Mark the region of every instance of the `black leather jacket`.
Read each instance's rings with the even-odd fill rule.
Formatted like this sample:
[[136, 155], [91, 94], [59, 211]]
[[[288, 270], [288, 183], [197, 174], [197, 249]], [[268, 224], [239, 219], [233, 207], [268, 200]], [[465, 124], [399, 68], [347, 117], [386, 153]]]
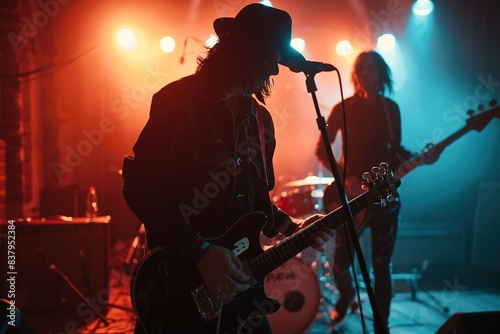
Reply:
[[[206, 237], [214, 237], [221, 234], [225, 228], [245, 213], [252, 211], [264, 211], [271, 222], [284, 220], [289, 216], [276, 208], [269, 199], [268, 192], [275, 186], [272, 159], [275, 147], [274, 126], [269, 112], [262, 107], [265, 129], [265, 145], [267, 177], [267, 186], [263, 167], [256, 112], [256, 101], [250, 97], [242, 101], [245, 110], [236, 119], [223, 101], [212, 103], [207, 102], [197, 76], [191, 75], [167, 85], [153, 96], [149, 119], [133, 148], [134, 159], [126, 158], [123, 168], [124, 187], [123, 192], [128, 205], [146, 226], [149, 249], [161, 245], [171, 246], [175, 250], [175, 245], [184, 243], [178, 241], [189, 238], [197, 232]], [[273, 224], [267, 224], [265, 233], [271, 236], [276, 235]]]

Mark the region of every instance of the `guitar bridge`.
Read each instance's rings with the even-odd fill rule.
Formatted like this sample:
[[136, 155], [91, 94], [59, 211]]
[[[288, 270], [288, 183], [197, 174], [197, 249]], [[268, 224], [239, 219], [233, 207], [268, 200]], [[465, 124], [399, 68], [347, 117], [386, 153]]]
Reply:
[[207, 321], [209, 321], [219, 316], [219, 305], [213, 301], [208, 290], [204, 285], [201, 285], [190, 293], [198, 310], [201, 316]]

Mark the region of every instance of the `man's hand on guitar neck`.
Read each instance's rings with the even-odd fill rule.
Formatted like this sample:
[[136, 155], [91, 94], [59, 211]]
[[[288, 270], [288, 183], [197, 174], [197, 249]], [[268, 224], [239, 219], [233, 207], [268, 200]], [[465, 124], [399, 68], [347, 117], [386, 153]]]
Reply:
[[[324, 251], [323, 250], [323, 246], [335, 235], [335, 230], [327, 227], [323, 227], [322, 229], [312, 235], [313, 241], [312, 248], [320, 252]], [[319, 214], [314, 214], [302, 220], [294, 218], [291, 218], [293, 222], [297, 225], [299, 230], [308, 226], [324, 216], [325, 215]]]
[[[244, 271], [244, 264], [231, 250], [217, 245], [212, 244], [197, 263], [198, 269], [212, 298], [227, 301], [233, 296], [248, 289], [252, 283], [252, 277]], [[312, 235], [312, 242], [311, 247], [321, 252], [326, 242], [335, 235], [335, 230], [327, 227], [324, 227]], [[291, 218], [293, 223], [300, 229], [308, 226], [325, 215], [315, 214], [302, 220], [300, 219]]]
[[197, 264], [199, 270], [205, 283], [206, 288], [209, 290], [211, 297], [219, 299], [226, 300], [228, 296], [233, 296], [240, 292], [244, 291], [250, 287], [250, 276], [243, 271], [243, 264], [239, 258], [230, 250], [213, 244], [201, 258]]

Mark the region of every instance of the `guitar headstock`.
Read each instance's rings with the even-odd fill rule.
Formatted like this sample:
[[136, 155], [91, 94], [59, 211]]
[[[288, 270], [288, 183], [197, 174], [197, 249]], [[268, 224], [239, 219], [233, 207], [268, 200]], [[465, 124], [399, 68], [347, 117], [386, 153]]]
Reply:
[[377, 166], [372, 167], [370, 172], [363, 173], [362, 189], [366, 191], [365, 196], [373, 203], [380, 204], [383, 208], [390, 202], [397, 201], [398, 199], [392, 195], [401, 183], [400, 179], [394, 177], [393, 171], [389, 168], [388, 163], [382, 162]]
[[477, 114], [473, 109], [469, 109], [466, 113], [470, 116], [466, 121], [467, 124], [466, 127], [472, 130], [475, 130], [479, 132], [483, 130], [490, 121], [494, 118], [500, 118], [500, 107], [497, 107], [497, 100], [494, 99], [489, 102], [490, 109], [486, 111], [484, 105], [479, 105], [478, 109], [479, 111]]

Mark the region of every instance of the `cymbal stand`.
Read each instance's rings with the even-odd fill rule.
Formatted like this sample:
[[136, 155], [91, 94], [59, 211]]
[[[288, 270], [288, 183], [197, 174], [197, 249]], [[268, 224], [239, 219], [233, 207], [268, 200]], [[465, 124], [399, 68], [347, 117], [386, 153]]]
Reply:
[[315, 256], [313, 261], [311, 262], [310, 267], [315, 274], [320, 284], [320, 304], [324, 311], [324, 314], [328, 321], [330, 311], [329, 306], [331, 307], [335, 305], [335, 301], [326, 296], [333, 295], [338, 296], [338, 292], [333, 282], [333, 278], [330, 271], [330, 264], [327, 259], [327, 256], [320, 252], [315, 252]]
[[142, 223], [138, 233], [133, 239], [123, 264], [122, 273], [130, 277], [132, 276], [135, 269], [139, 261], [144, 255], [146, 251], [147, 245], [146, 240], [146, 236], [144, 224]]

